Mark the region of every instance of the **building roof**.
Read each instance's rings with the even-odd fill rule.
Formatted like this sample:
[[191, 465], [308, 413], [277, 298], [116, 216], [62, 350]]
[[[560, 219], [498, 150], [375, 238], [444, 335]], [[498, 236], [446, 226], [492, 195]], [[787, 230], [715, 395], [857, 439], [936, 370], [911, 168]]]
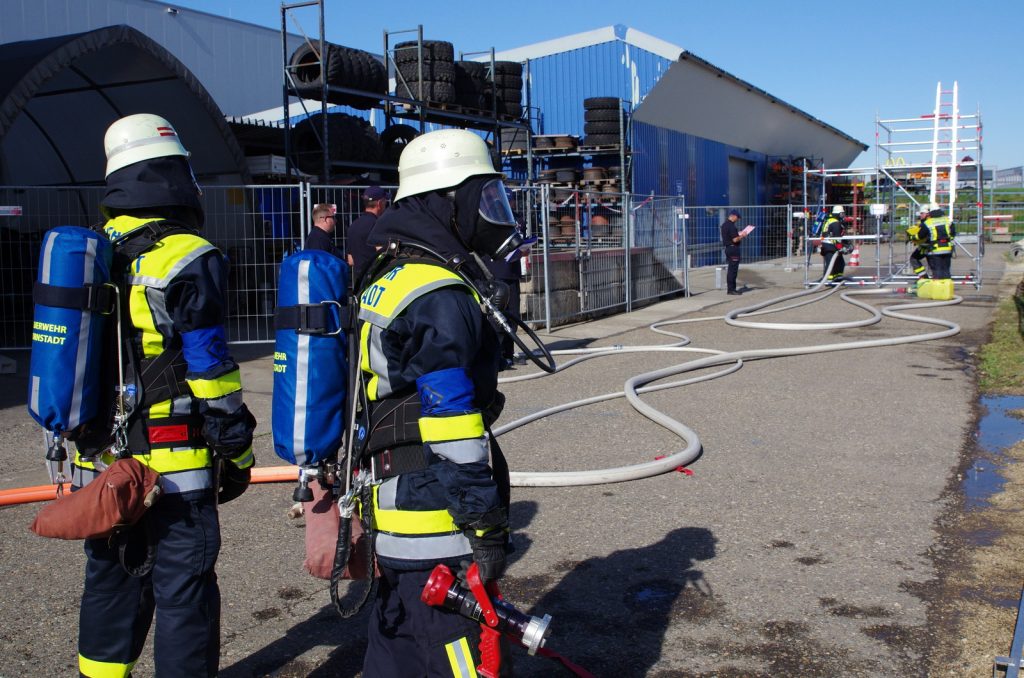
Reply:
[[792, 105], [684, 50], [634, 112], [634, 120], [760, 152], [769, 155], [790, 155], [822, 158], [828, 167], [844, 167], [869, 147], [863, 143]]
[[[613, 41], [621, 41], [673, 61], [679, 58], [683, 48], [637, 30], [619, 24], [561, 37], [495, 53], [495, 60], [512, 61], [523, 61], [527, 59], [533, 59]], [[488, 60], [489, 56], [476, 59], [481, 61]]]

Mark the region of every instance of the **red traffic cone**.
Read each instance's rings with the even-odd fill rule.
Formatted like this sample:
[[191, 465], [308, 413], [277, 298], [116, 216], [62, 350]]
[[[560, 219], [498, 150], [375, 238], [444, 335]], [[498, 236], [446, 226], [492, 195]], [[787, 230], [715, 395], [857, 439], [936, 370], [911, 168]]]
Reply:
[[859, 266], [860, 262], [860, 258], [859, 247], [855, 246], [852, 251], [848, 264], [851, 266]]

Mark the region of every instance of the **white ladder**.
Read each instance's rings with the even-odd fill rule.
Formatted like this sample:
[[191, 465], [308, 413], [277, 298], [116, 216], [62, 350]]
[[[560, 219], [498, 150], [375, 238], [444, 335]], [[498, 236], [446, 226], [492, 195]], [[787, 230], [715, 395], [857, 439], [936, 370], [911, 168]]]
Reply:
[[[940, 168], [947, 170], [949, 189], [947, 208], [947, 214], [951, 214], [952, 207], [955, 203], [957, 161], [955, 155], [958, 149], [959, 112], [958, 105], [958, 83], [954, 81], [952, 90], [943, 90], [941, 82], [937, 82], [933, 125], [930, 195], [929, 203], [940, 205], [938, 184]], [[952, 99], [943, 99], [944, 95], [951, 95]]]

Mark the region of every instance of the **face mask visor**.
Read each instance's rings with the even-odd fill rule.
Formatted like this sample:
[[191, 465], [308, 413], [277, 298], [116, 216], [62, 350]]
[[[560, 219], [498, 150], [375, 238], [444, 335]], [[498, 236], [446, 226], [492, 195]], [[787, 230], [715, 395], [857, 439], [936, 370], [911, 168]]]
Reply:
[[508, 200], [507, 192], [501, 179], [494, 179], [484, 184], [480, 195], [479, 214], [486, 222], [500, 226], [516, 227], [516, 220]]

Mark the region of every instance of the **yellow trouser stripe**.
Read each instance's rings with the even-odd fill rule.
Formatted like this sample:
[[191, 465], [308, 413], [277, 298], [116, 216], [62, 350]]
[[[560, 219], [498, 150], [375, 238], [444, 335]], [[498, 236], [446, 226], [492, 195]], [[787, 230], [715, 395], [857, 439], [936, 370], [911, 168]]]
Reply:
[[418, 422], [422, 442], [438, 442], [482, 437], [485, 431], [482, 416], [479, 412], [461, 415], [442, 417], [421, 417]]
[[445, 645], [445, 647], [454, 678], [477, 678], [477, 673], [473, 661], [472, 655], [466, 637], [461, 638]]
[[104, 662], [93, 660], [79, 654], [79, 667], [80, 673], [88, 678], [125, 678], [131, 674], [135, 662], [125, 663]]
[[186, 380], [192, 392], [196, 397], [204, 399], [210, 399], [219, 398], [235, 392], [242, 388], [241, 384], [240, 371], [237, 369], [214, 379], [190, 379]]
[[461, 532], [456, 526], [450, 513], [446, 509], [418, 511], [380, 508], [378, 497], [379, 485], [375, 485], [373, 489], [374, 505], [374, 517], [375, 528], [379, 531], [402, 535], [431, 535], [456, 533]]

